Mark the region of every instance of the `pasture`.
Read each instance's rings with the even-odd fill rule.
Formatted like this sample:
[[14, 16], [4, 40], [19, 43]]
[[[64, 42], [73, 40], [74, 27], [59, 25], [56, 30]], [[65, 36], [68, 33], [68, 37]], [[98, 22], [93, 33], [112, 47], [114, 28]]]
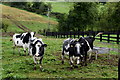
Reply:
[[68, 14], [70, 9], [73, 7], [74, 3], [70, 2], [69, 3], [67, 2], [50, 2], [50, 3], [52, 7], [52, 12], [55, 12], [64, 13]]
[[[13, 53], [13, 48], [12, 50], [13, 43], [9, 40], [13, 37], [5, 36], [7, 37], [0, 37], [2, 41], [2, 54], [0, 58], [1, 63], [2, 67], [0, 70], [1, 70], [2, 74], [0, 75], [3, 79], [8, 78], [10, 79], [15, 78], [118, 78], [118, 52], [116, 51], [110, 51], [110, 56], [108, 59], [108, 54], [98, 54], [98, 58], [96, 61], [93, 53], [92, 58], [89, 62], [88, 60], [88, 66], [83, 66], [79, 65], [78, 68], [71, 68], [68, 61], [68, 56], [65, 57], [65, 63], [63, 64], [61, 64], [61, 57], [62, 45], [64, 38], [45, 37], [46, 36], [40, 37], [44, 40], [42, 41], [47, 44], [47, 45], [42, 63], [43, 63], [43, 69], [41, 70], [39, 69], [39, 65], [37, 65], [37, 69], [33, 71], [34, 65], [32, 56], [25, 56], [24, 53], [23, 49], [21, 47], [21, 53], [19, 54], [18, 50], [16, 47], [14, 55]], [[48, 23], [49, 21], [47, 17], [39, 15], [15, 8], [3, 5], [0, 5], [3, 9], [2, 10], [2, 15], [5, 15], [11, 17], [12, 20], [16, 19], [18, 23], [20, 23], [26, 27], [33, 31], [39, 32], [39, 30], [48, 29]], [[52, 11], [55, 12], [68, 13], [70, 9], [70, 5], [71, 6], [74, 4], [72, 3], [63, 3], [66, 4], [62, 7], [58, 7], [63, 4], [61, 3], [53, 3], [55, 2], [51, 3], [54, 7]], [[22, 32], [24, 31], [17, 27], [16, 26], [16, 25], [8, 19], [6, 17], [2, 16], [2, 18], [3, 22], [9, 24], [7, 32], [13, 32], [17, 33]], [[100, 47], [105, 47], [118, 49], [120, 47], [116, 44], [110, 44], [102, 42], [99, 42], [97, 39], [94, 43], [95, 46]], [[57, 26], [55, 26], [59, 23], [54, 18], [50, 18], [50, 28], [52, 31], [57, 30]]]
[[[118, 59], [117, 52], [113, 53], [110, 53], [110, 55], [109, 59], [107, 54], [100, 54], [99, 53], [98, 58], [96, 61], [94, 55], [92, 55], [92, 59], [89, 61], [87, 66], [83, 66], [79, 65], [78, 68], [71, 68], [68, 61], [68, 56], [66, 56], [64, 64], [61, 64], [61, 54], [62, 44], [64, 39], [58, 38], [60, 39], [46, 37], [42, 38], [44, 43], [45, 43], [48, 45], [45, 51], [45, 54], [43, 60], [43, 67], [42, 71], [39, 70], [39, 66], [37, 64], [37, 70], [33, 70], [34, 66], [33, 64], [33, 60], [31, 56], [24, 56], [23, 50], [21, 47], [21, 54], [18, 53], [18, 49], [15, 50], [15, 54], [11, 53], [13, 52], [12, 47], [12, 42], [10, 42], [11, 37], [2, 37], [2, 78], [118, 78]], [[100, 42], [96, 41], [95, 41], [94, 45], [99, 46], [106, 46], [118, 48], [118, 45], [110, 44], [101, 44]]]

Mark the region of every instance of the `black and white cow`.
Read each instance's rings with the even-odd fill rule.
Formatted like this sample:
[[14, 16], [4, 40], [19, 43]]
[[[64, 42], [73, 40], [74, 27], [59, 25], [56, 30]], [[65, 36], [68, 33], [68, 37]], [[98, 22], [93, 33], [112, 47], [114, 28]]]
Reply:
[[30, 47], [30, 53], [33, 57], [34, 62], [35, 64], [34, 69], [36, 69], [36, 64], [38, 64], [39, 62], [40, 66], [40, 70], [42, 67], [42, 61], [44, 53], [44, 50], [46, 46], [47, 48], [47, 44], [44, 44], [42, 40], [43, 39], [35, 39], [31, 42]]
[[71, 67], [75, 66], [73, 65], [75, 60], [77, 60], [77, 64], [81, 63], [80, 62], [80, 58], [81, 56], [80, 49], [81, 45], [77, 40], [68, 38], [69, 39], [64, 40], [63, 44], [62, 57], [62, 65], [64, 62], [64, 56], [65, 54], [69, 55], [69, 58]]
[[87, 59], [87, 54], [89, 54], [89, 61], [91, 59], [91, 55], [93, 51], [93, 44], [95, 40], [95, 37], [103, 33], [99, 33], [94, 37], [89, 37], [91, 36], [86, 37], [82, 37], [77, 41], [79, 41], [81, 45], [80, 52], [81, 50], [81, 55], [83, 55], [83, 59], [81, 60], [84, 60], [85, 64], [86, 65], [87, 65], [87, 61], [86, 63]]
[[[26, 48], [28, 48], [28, 53], [29, 51], [30, 40], [34, 39], [35, 33], [36, 32], [28, 32], [19, 34], [15, 33], [13, 36], [13, 40], [12, 38], [13, 42], [13, 47], [14, 45], [13, 50], [16, 48], [14, 47], [23, 47], [25, 54], [26, 52]], [[20, 50], [19, 48], [19, 52], [20, 54]]]

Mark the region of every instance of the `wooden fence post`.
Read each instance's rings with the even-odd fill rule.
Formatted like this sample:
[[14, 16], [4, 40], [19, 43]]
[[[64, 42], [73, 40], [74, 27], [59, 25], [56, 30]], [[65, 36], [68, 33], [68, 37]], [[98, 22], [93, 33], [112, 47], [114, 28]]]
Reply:
[[68, 39], [69, 32], [66, 33]]
[[58, 33], [58, 39], [59, 37], [59, 31]]
[[56, 31], [56, 39], [57, 37], [58, 31], [57, 33]]
[[74, 36], [75, 39], [76, 37], [76, 36], [75, 32], [73, 32]]
[[62, 32], [60, 32], [61, 37], [62, 39]]
[[70, 39], [72, 36], [71, 35], [71, 31], [70, 34]]
[[117, 33], [117, 44], [119, 44], [119, 33]]
[[102, 34], [100, 34], [100, 42], [102, 42]]
[[82, 33], [82, 37], [84, 37], [84, 32], [80, 32]]
[[65, 37], [65, 31], [64, 33], [64, 39]]
[[108, 40], [107, 40], [109, 44], [110, 38], [110, 34], [108, 32]]

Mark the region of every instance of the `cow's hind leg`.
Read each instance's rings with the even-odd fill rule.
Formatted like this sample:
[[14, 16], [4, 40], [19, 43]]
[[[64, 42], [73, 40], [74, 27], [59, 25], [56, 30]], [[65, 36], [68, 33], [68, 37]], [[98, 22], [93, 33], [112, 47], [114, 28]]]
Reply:
[[43, 55], [40, 59], [40, 70], [42, 70], [42, 63]]
[[88, 52], [89, 56], [89, 59], [88, 60], [92, 59], [91, 58], [92, 52]]
[[62, 64], [64, 64], [64, 51], [62, 51], [62, 55], [61, 56], [62, 60]]
[[87, 65], [87, 53], [86, 51], [84, 59], [85, 65], [86, 67]]
[[13, 43], [13, 55], [15, 52], [15, 47], [16, 47], [15, 43]]
[[33, 55], [34, 65], [34, 70], [36, 70], [36, 66], [37, 62], [34, 56]]

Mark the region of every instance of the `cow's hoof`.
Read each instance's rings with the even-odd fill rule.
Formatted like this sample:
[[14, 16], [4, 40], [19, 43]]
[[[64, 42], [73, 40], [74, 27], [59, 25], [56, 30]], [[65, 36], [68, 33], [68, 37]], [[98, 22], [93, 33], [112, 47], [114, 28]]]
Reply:
[[87, 64], [84, 65], [87, 66]]
[[74, 66], [74, 68], [78, 68], [78, 66]]
[[43, 71], [45, 69], [41, 68], [40, 67], [40, 71]]

